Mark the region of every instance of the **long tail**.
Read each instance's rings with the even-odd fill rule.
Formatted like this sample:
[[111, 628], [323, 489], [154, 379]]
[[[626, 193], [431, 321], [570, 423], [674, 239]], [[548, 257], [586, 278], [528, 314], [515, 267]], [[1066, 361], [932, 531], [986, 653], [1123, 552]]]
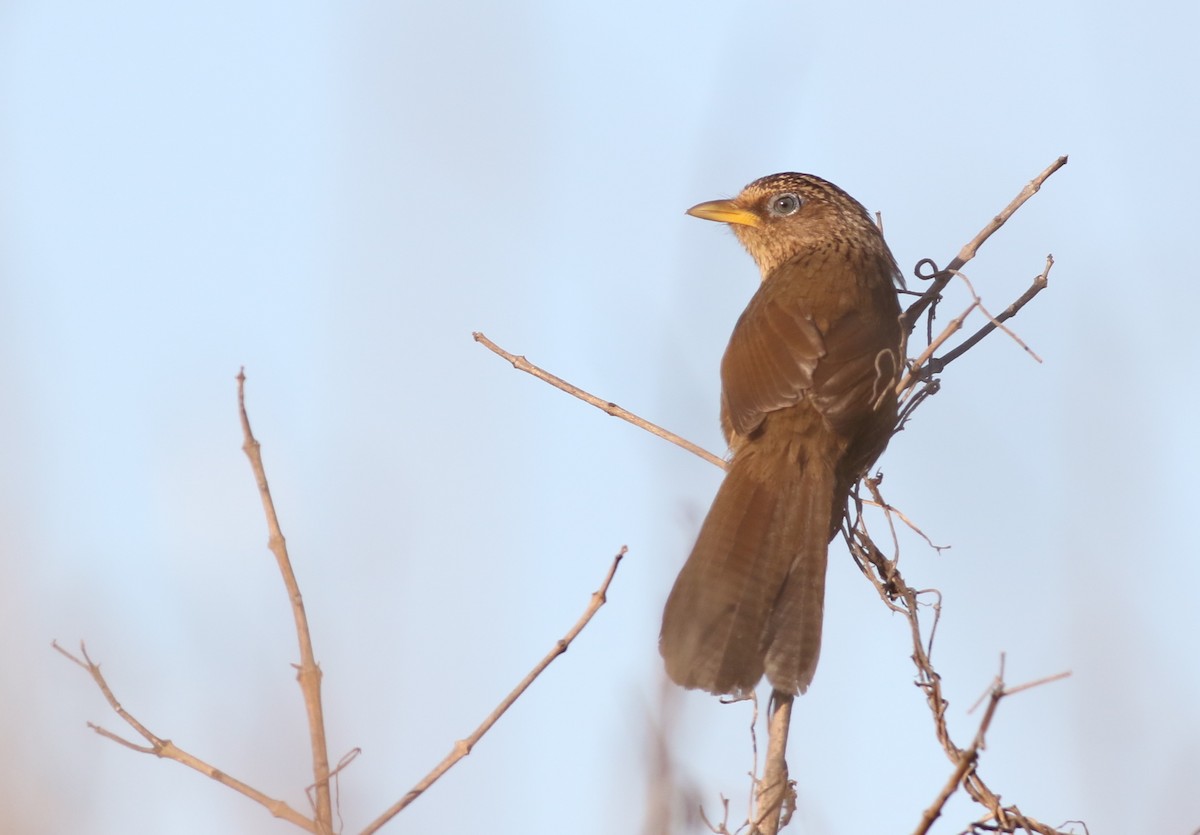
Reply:
[[751, 448], [735, 458], [706, 518], [692, 552], [677, 579], [665, 607], [659, 647], [669, 675], [678, 684], [719, 694], [746, 694], [755, 688], [765, 671], [774, 689], [793, 694], [804, 692], [813, 678], [820, 650], [830, 517], [836, 486], [832, 468], [818, 456], [809, 456], [795, 449], [768, 455]]

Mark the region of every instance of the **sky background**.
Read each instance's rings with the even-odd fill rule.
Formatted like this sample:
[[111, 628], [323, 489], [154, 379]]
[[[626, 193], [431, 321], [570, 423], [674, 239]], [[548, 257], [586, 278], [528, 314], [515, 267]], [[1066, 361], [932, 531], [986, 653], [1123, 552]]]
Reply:
[[[952, 733], [967, 745], [980, 716], [966, 713], [1006, 661], [1010, 684], [1071, 670], [1072, 678], [1006, 699], [993, 723], [979, 771], [1003, 798], [1050, 825], [1081, 819], [1099, 833], [1189, 833], [1200, 825], [1200, 680], [1197, 547], [1196, 222], [1200, 5], [1184, 2], [866, 3], [73, 3], [0, 3], [0, 635], [0, 796], [11, 833], [294, 832], [253, 803], [178, 765], [127, 751], [87, 731], [87, 720], [126, 733], [86, 676], [49, 648], [85, 639], [123, 704], [161, 736], [300, 809], [310, 776], [294, 634], [237, 424], [234, 375], [245, 365], [249, 404], [322, 663], [331, 756], [364, 749], [339, 782], [344, 831], [354, 832], [396, 800], [481, 720], [579, 616], [621, 544], [630, 550], [595, 621], [472, 753], [385, 832], [643, 832], [660, 727], [689, 794], [715, 815], [722, 792], [744, 814], [750, 708], [664, 687], [656, 643], [662, 604], [721, 477], [716, 468], [515, 371], [470, 339], [476, 330], [581, 386], [720, 453], [718, 360], [758, 275], [729, 232], [683, 211], [781, 169], [826, 176], [883, 216], [888, 240], [905, 271], [924, 256], [945, 264], [1022, 186], [1062, 153], [1071, 160], [986, 246], [966, 271], [994, 311], [1018, 296], [1054, 253], [1050, 287], [1012, 323], [1045, 364], [995, 336], [949, 369], [943, 387], [881, 459], [887, 493], [945, 552], [904, 534], [902, 566], [909, 583], [944, 595], [933, 661], [944, 678]], [[790, 754], [801, 806], [790, 832], [910, 832], [951, 772], [914, 679], [907, 633], [836, 543], [831, 550], [822, 666], [795, 713]], [[954, 834], [982, 812], [958, 796], [934, 831]]]

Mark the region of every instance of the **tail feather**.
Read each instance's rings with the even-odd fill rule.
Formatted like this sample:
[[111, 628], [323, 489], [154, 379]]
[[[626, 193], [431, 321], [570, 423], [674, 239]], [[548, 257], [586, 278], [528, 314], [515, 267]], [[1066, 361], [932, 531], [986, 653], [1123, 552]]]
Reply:
[[[808, 472], [798, 493], [792, 495], [778, 533], [778, 547], [792, 549], [793, 558], [787, 577], [771, 610], [764, 642], [766, 675], [774, 689], [791, 694], [804, 693], [813, 680], [821, 649], [826, 574], [828, 555], [830, 505], [833, 488], [832, 474]], [[829, 476], [818, 487], [822, 475]]]
[[753, 690], [765, 672], [775, 689], [792, 693], [803, 692], [813, 678], [820, 647], [831, 496], [834, 490], [832, 471], [818, 462], [800, 461], [793, 455], [758, 456], [751, 454], [736, 457], [705, 520], [696, 543], [669, 596], [664, 613], [660, 647], [669, 676], [680, 685], [720, 694], [745, 694]]

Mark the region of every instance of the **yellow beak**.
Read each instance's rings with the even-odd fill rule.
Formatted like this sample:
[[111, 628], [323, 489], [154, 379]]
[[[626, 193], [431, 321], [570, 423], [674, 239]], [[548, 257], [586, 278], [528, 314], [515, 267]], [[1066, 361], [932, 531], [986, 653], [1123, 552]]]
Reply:
[[739, 206], [733, 200], [717, 200], [698, 204], [687, 210], [687, 214], [703, 219], [732, 224], [755, 227], [761, 226], [761, 220], [756, 214]]

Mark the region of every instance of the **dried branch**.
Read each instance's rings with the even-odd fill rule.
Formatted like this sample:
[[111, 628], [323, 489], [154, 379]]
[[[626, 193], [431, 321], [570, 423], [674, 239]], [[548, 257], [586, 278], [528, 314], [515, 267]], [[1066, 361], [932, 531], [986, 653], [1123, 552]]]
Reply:
[[601, 410], [610, 415], [626, 421], [686, 450], [723, 469], [727, 468], [726, 461], [699, 446], [644, 419], [608, 401], [603, 400], [532, 364], [523, 356], [513, 354], [501, 348], [480, 332], [473, 332], [473, 339], [509, 362], [517, 369], [525, 372]]
[[[993, 316], [986, 308], [968, 277], [959, 270], [953, 273], [965, 283], [972, 298], [971, 304], [957, 317], [951, 321], [917, 358], [909, 363], [910, 370], [896, 387], [897, 392], [901, 397], [923, 380], [927, 385], [934, 383], [933, 378], [953, 361], [963, 355], [989, 334], [998, 329], [1007, 335], [1037, 362], [1042, 363], [1041, 357], [1003, 323], [1012, 317], [1034, 297], [1048, 285], [1048, 273], [1054, 262], [1052, 256], [1048, 256], [1044, 272], [1035, 278], [1031, 287], [997, 316]], [[980, 310], [988, 321], [971, 336], [941, 357], [933, 358], [932, 354], [947, 341], [952, 334], [960, 330], [969, 314], [976, 309]], [[901, 408], [902, 419], [897, 422], [901, 427], [911, 414], [912, 410], [907, 401]]]
[[754, 817], [750, 835], [774, 835], [789, 822], [795, 807], [796, 794], [793, 783], [789, 780], [786, 753], [794, 696], [775, 690], [772, 694], [768, 710], [769, 715], [768, 746], [764, 775], [757, 788]]
[[[1068, 677], [1070, 673], [1066, 672], [1047, 677], [1010, 688], [1005, 686], [1003, 678], [1004, 659], [1001, 655], [1001, 671], [989, 689], [988, 705], [973, 741], [959, 756], [959, 760], [948, 781], [934, 801], [924, 812], [920, 822], [914, 831], [914, 835], [925, 835], [936, 820], [941, 814], [945, 804], [962, 783], [967, 774], [976, 768], [979, 753], [984, 747], [986, 733], [1001, 699], [1029, 689]], [[993, 815], [998, 817], [1003, 814], [1001, 810], [993, 809]]]
[[1045, 267], [1042, 273], [1037, 276], [1029, 288], [1015, 301], [995, 317], [969, 338], [942, 357], [931, 360], [927, 368], [927, 375], [939, 374], [946, 366], [964, 354], [1002, 323], [1011, 318], [1039, 293], [1048, 286], [1048, 275], [1054, 263], [1053, 255], [1047, 255]]
[[[909, 371], [897, 386], [897, 392], [901, 398], [896, 431], [903, 429], [915, 411], [926, 399], [940, 391], [941, 382], [937, 374], [951, 362], [964, 354], [990, 333], [998, 329], [1002, 330], [1039, 363], [1042, 359], [1013, 332], [1002, 324], [1016, 313], [1046, 286], [1046, 275], [1054, 260], [1048, 255], [1046, 272], [1037, 277], [1030, 289], [997, 316], [992, 317], [964, 274], [957, 273], [967, 285], [973, 298], [971, 305], [958, 317], [951, 322], [935, 340], [931, 337], [929, 345], [919, 358], [908, 363]], [[987, 323], [961, 344], [940, 358], [931, 357], [935, 350], [943, 344], [951, 334], [960, 329], [967, 315], [976, 308], [980, 309], [988, 319]], [[932, 326], [932, 311], [929, 320]]]
[[308, 832], [318, 832], [316, 822], [306, 817], [283, 801], [268, 796], [178, 747], [171, 741], [157, 736], [126, 710], [117, 699], [102, 673], [99, 665], [92, 661], [82, 641], [80, 645], [81, 658], [74, 655], [54, 641], [51, 646], [65, 657], [87, 671], [114, 712], [151, 745], [147, 746], [137, 745], [98, 725], [89, 722], [87, 726], [100, 735], [135, 751], [174, 761], [193, 769], [223, 785], [240, 793], [263, 806], [274, 816], [288, 821]]
[[333, 835], [330, 771], [320, 687], [322, 674], [316, 662], [301, 592], [292, 567], [267, 480], [259, 443], [253, 435], [245, 406], [244, 391], [246, 377], [242, 368], [237, 377], [238, 409], [244, 437], [243, 449], [252, 467], [265, 513], [269, 535], [268, 547], [274, 555], [286, 588], [293, 613], [301, 660], [297, 668], [297, 680], [301, 689], [308, 721], [316, 803], [317, 832], [321, 835]]
[[[981, 330], [968, 341], [974, 344], [995, 329], [999, 329], [1015, 342], [1040, 365], [1043, 361], [1040, 356], [1035, 352], [1009, 328], [1002, 324], [1002, 320], [993, 316], [983, 304], [982, 299], [975, 290], [973, 285], [965, 274], [960, 271], [955, 273], [967, 286], [975, 305], [988, 320]], [[1048, 261], [1052, 264], [1052, 256], [1048, 256]], [[958, 351], [958, 356], [966, 352]]]
[[1044, 182], [1067, 163], [1068, 157], [1064, 155], [1060, 157], [1023, 188], [1021, 192], [970, 241], [965, 245], [942, 273], [935, 277], [930, 287], [903, 313], [902, 320], [906, 332], [911, 332], [921, 315], [939, 296], [949, 282], [954, 272], [960, 270], [973, 258], [986, 240], [1007, 222], [1010, 217], [1030, 198], [1039, 191]]
[[[987, 786], [976, 770], [976, 756], [983, 743], [981, 734], [977, 734], [976, 741], [965, 750], [954, 743], [946, 723], [948, 704], [942, 693], [941, 678], [931, 663], [932, 631], [928, 643], [923, 637], [919, 614], [919, 601], [921, 594], [905, 582], [895, 561], [887, 558], [871, 538], [861, 511], [863, 503], [855, 500], [857, 514], [843, 526], [843, 534], [857, 562], [876, 588], [885, 604], [894, 611], [902, 613], [908, 620], [912, 643], [912, 659], [917, 671], [917, 684], [925, 693], [939, 743], [955, 767], [950, 780], [954, 786], [962, 785], [972, 800], [989, 810], [989, 817], [976, 823], [971, 831], [983, 831], [986, 822], [987, 831], [1013, 833], [1023, 829], [1043, 835], [1062, 835], [1059, 831], [1021, 813], [1015, 805], [1003, 806], [998, 795]], [[997, 693], [981, 726], [981, 733], [986, 730], [999, 697], [1066, 677], [1069, 673], [1060, 674], [1006, 690], [1001, 679], [992, 692]], [[925, 813], [936, 818], [950, 793], [943, 791]], [[887, 504], [879, 494], [878, 484], [867, 481], [879, 505], [887, 512]], [[933, 820], [923, 816], [922, 823], [927, 829]], [[934, 630], [938, 620], [935, 613]]]
[[909, 363], [912, 369], [896, 386], [897, 395], [901, 395], [918, 381], [918, 372], [929, 360], [936, 351], [942, 345], [955, 333], [962, 328], [968, 316], [978, 305], [977, 299], [946, 326], [936, 339], [932, 340], [918, 357]]
[[729, 808], [729, 800], [722, 795], [720, 798], [722, 803], [724, 816], [721, 824], [713, 824], [708, 818], [703, 809], [700, 809], [700, 817], [703, 822], [711, 831], [717, 835], [733, 835], [728, 828]]
[[369, 835], [375, 832], [416, 799], [459, 761], [467, 756], [479, 741], [534, 681], [558, 656], [562, 655], [595, 614], [606, 601], [607, 591], [614, 577], [620, 562], [627, 552], [627, 546], [622, 546], [616, 555], [599, 589], [593, 593], [589, 605], [576, 623], [555, 645], [550, 651], [482, 722], [470, 736], [455, 743], [449, 754], [397, 802], [363, 830], [361, 835]]
[[[944, 550], [949, 550], [951, 546], [935, 544], [930, 537], [903, 512], [894, 505], [880, 503], [883, 499], [878, 500], [862, 500], [863, 505], [877, 507], [888, 511], [890, 516], [896, 516], [902, 523], [926, 542], [928, 546], [939, 553]], [[875, 479], [866, 479], [867, 484], [879, 484]]]
[[297, 676], [305, 703], [312, 751], [315, 798], [315, 818], [308, 819], [282, 801], [271, 798], [197, 758], [151, 732], [119, 704], [96, 664], [92, 662], [81, 642], [82, 660], [55, 643], [56, 650], [89, 672], [115, 712], [151, 744], [147, 747], [135, 744], [99, 726], [89, 724], [97, 733], [132, 750], [174, 760], [194, 769], [260, 803], [273, 814], [319, 835], [333, 835], [332, 806], [329, 779], [330, 774], [320, 693], [321, 672], [316, 663], [301, 594], [290, 561], [269, 488], [258, 441], [253, 437], [244, 401], [244, 370], [237, 377], [238, 407], [244, 438], [243, 449], [250, 461], [260, 493], [269, 531], [269, 548], [275, 557], [291, 601], [301, 658]]

